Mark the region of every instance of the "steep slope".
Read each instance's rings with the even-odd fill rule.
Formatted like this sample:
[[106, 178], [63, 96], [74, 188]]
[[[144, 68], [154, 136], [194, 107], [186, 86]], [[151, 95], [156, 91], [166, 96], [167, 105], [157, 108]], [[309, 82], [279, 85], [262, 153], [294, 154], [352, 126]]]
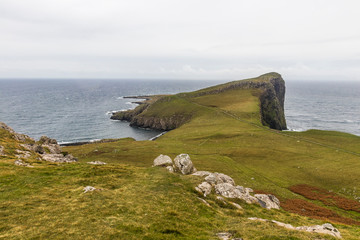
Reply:
[[[268, 126], [273, 129], [282, 130], [286, 130], [286, 124], [284, 110], [285, 83], [280, 74], [276, 73], [269, 73], [260, 76], [257, 78], [232, 82], [201, 90], [191, 93], [183, 93], [172, 96], [154, 96], [152, 99], [145, 102], [133, 110], [114, 113], [111, 119], [118, 120], [123, 120], [130, 121], [130, 125], [132, 126], [162, 130], [172, 130], [182, 125], [198, 114], [195, 110], [186, 108], [186, 101], [192, 101], [193, 98], [197, 98], [202, 96], [218, 94], [229, 91], [238, 90], [254, 90], [254, 94], [258, 94], [260, 102], [260, 112], [259, 116], [263, 125]], [[176, 109], [172, 107], [176, 105]]]

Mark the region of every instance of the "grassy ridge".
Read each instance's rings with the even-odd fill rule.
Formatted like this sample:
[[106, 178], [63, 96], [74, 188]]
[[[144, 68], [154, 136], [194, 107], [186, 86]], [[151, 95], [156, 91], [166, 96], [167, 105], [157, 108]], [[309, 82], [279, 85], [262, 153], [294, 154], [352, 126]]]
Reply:
[[[115, 142], [99, 143], [67, 147], [63, 149], [79, 158], [79, 164], [54, 165], [43, 163], [41, 168], [19, 168], [1, 156], [0, 189], [1, 214], [0, 219], [0, 238], [19, 238], [127, 239], [217, 239], [215, 233], [223, 231], [233, 232], [235, 237], [247, 239], [300, 239], [333, 238], [311, 233], [290, 231], [272, 224], [249, 221], [247, 217], [257, 217], [277, 220], [298, 226], [320, 224], [330, 221], [339, 229], [345, 239], [358, 239], [360, 235], [359, 226], [348, 225], [329, 219], [320, 220], [294, 214], [284, 210], [267, 210], [237, 201], [245, 210], [239, 211], [218, 202], [213, 194], [207, 197], [210, 208], [197, 199], [198, 195], [193, 188], [202, 181], [200, 177], [171, 174], [162, 168], [151, 168], [153, 159], [160, 154], [167, 154], [173, 158], [180, 153], [189, 153], [197, 169], [222, 172], [234, 178], [236, 183], [260, 191], [273, 193], [283, 201], [287, 199], [300, 199], [332, 211], [341, 217], [360, 221], [360, 213], [326, 205], [317, 199], [311, 200], [290, 190], [291, 186], [302, 184], [332, 191], [340, 196], [352, 199], [359, 196], [360, 140], [357, 136], [335, 132], [319, 131], [309, 131], [302, 133], [276, 131], [262, 126], [259, 111], [259, 92], [251, 89], [235, 89], [211, 95], [178, 94], [150, 110], [166, 115], [180, 110], [193, 113], [191, 120], [179, 128], [169, 132], [155, 141], [135, 141], [131, 139], [121, 139]], [[102, 190], [84, 194], [81, 189], [89, 184]], [[91, 166], [85, 162], [95, 160], [107, 162], [106, 166]]]

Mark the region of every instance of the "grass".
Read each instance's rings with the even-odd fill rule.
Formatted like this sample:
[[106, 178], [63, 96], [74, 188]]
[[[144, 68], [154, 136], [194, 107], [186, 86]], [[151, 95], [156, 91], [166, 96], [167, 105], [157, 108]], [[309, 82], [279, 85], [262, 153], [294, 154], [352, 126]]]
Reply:
[[[184, 112], [191, 115], [191, 119], [179, 128], [169, 132], [155, 141], [135, 141], [129, 138], [116, 141], [64, 147], [62, 151], [70, 153], [79, 158], [79, 164], [51, 164], [40, 162], [33, 168], [25, 168], [12, 165], [15, 158], [0, 157], [0, 238], [7, 239], [196, 239], [217, 239], [216, 232], [230, 231], [237, 237], [248, 239], [300, 239], [333, 238], [324, 235], [286, 230], [271, 223], [251, 221], [247, 217], [256, 217], [281, 221], [295, 226], [320, 224], [330, 222], [339, 229], [344, 239], [359, 239], [360, 228], [354, 223], [360, 221], [360, 214], [332, 205], [327, 205], [317, 199], [310, 199], [301, 194], [291, 191], [291, 186], [302, 184], [329, 191], [343, 198], [353, 200], [360, 195], [359, 177], [360, 158], [357, 154], [360, 149], [360, 137], [348, 134], [315, 130], [302, 133], [275, 131], [261, 125], [258, 94], [256, 90], [235, 89], [211, 95], [183, 94], [167, 97], [167, 101], [156, 102], [150, 111], [163, 116]], [[160, 154], [167, 154], [172, 158], [181, 153], [189, 153], [197, 169], [221, 172], [233, 177], [237, 184], [276, 195], [285, 205], [281, 210], [266, 210], [256, 205], [248, 205], [239, 200], [226, 200], [239, 203], [245, 210], [239, 211], [227, 204], [219, 203], [212, 193], [207, 198], [210, 208], [200, 201], [194, 187], [201, 182], [202, 178], [168, 173], [164, 168], [151, 168], [153, 159]], [[325, 215], [319, 219], [319, 214], [303, 216], [288, 207], [289, 201], [306, 204], [313, 209], [324, 209], [319, 212], [329, 212], [341, 219], [350, 219], [350, 222], [342, 222]], [[84, 194], [82, 189], [89, 185], [102, 190]], [[95, 166], [85, 163], [94, 160], [108, 162], [103, 166]], [[18, 147], [12, 139], [1, 136], [8, 144]]]

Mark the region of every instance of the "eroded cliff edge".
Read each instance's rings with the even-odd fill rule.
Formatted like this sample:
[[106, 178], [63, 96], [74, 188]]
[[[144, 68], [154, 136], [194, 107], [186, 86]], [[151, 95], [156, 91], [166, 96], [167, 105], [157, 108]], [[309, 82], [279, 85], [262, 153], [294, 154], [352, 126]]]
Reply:
[[152, 96], [133, 110], [118, 112], [113, 114], [111, 119], [129, 121], [131, 126], [161, 130], [171, 130], [179, 127], [191, 119], [195, 113], [192, 109], [186, 106], [185, 102], [197, 97], [222, 93], [226, 91], [241, 89], [257, 90], [259, 99], [260, 116], [262, 124], [273, 129], [282, 130], [287, 129], [284, 111], [285, 89], [285, 83], [280, 74], [276, 73], [268, 73], [255, 78], [231, 82], [189, 93], [182, 93], [170, 96]]

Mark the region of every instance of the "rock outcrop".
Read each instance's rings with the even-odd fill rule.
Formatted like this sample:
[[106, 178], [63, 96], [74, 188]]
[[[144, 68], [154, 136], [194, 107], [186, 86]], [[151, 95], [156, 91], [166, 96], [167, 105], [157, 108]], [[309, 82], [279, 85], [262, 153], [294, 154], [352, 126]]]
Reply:
[[290, 224], [288, 224], [274, 220], [269, 220], [260, 218], [252, 217], [253, 218], [249, 218], [249, 220], [266, 222], [270, 222], [274, 223], [279, 226], [292, 230], [302, 231], [319, 233], [323, 234], [327, 234], [337, 238], [341, 238], [341, 234], [340, 234], [339, 230], [334, 227], [329, 223], [326, 223], [322, 225], [307, 226], [303, 226], [295, 227]]
[[[8, 157], [18, 158], [14, 163], [19, 166], [32, 166], [29, 163], [29, 159], [36, 160], [41, 160], [60, 163], [71, 162], [75, 162], [78, 160], [71, 155], [61, 152], [61, 148], [58, 144], [56, 140], [45, 136], [42, 136], [37, 142], [33, 139], [26, 135], [17, 133], [11, 128], [4, 123], [0, 122], [0, 129], [5, 130], [5, 133], [8, 138], [13, 139], [13, 142], [16, 146], [15, 153]], [[4, 147], [0, 148], [0, 155], [3, 153]]]
[[[259, 97], [260, 103], [260, 112], [262, 124], [273, 129], [282, 130], [287, 129], [284, 111], [285, 89], [285, 83], [280, 74], [276, 73], [269, 73], [260, 76], [257, 78], [239, 81], [236, 81], [212, 87], [188, 94], [184, 93], [175, 95], [173, 99], [171, 96], [154, 96], [147, 99], [147, 101], [132, 110], [122, 111], [113, 113], [110, 119], [117, 120], [124, 120], [130, 122], [130, 126], [155, 129], [160, 130], [171, 130], [179, 127], [190, 120], [194, 114], [190, 111], [183, 110], [181, 111], [171, 111], [177, 108], [176, 103], [173, 105], [168, 103], [175, 99], [177, 100], [180, 98], [189, 99], [206, 95], [216, 94], [235, 89], [259, 89], [260, 93]], [[152, 111], [152, 109], [157, 109], [159, 105], [161, 110]], [[169, 114], [164, 114], [165, 110], [169, 112]]]

